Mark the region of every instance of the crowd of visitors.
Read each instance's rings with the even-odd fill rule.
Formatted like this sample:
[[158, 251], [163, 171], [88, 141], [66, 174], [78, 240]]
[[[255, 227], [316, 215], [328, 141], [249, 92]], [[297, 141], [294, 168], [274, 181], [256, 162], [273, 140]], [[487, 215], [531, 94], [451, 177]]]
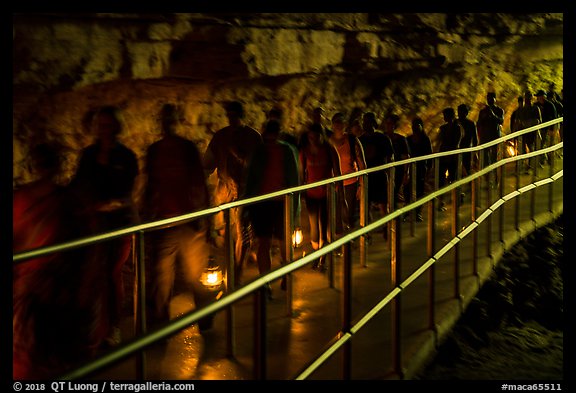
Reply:
[[[204, 153], [200, 152], [195, 143], [184, 137], [187, 124], [182, 107], [168, 103], [159, 108], [158, 121], [160, 138], [146, 149], [142, 174], [133, 150], [118, 141], [123, 128], [122, 113], [117, 107], [107, 106], [88, 112], [83, 121], [84, 129], [95, 137], [95, 142], [81, 151], [76, 173], [68, 186], [57, 185], [53, 179], [60, 170], [59, 152], [52, 145], [40, 144], [34, 147], [31, 155], [39, 180], [15, 189], [13, 217], [14, 253], [123, 228], [138, 223], [169, 218], [238, 200], [356, 172], [388, 163], [481, 144], [501, 137], [505, 111], [496, 104], [496, 94], [490, 91], [476, 121], [468, 118], [470, 106], [466, 103], [442, 111], [444, 122], [433, 139], [420, 116], [411, 117], [412, 133], [407, 137], [399, 131], [401, 115], [388, 112], [379, 125], [376, 113], [356, 108], [347, 120], [344, 112], [336, 111], [327, 126], [323, 107], [311, 110], [311, 119], [299, 136], [291, 135], [284, 127], [281, 109], [273, 108], [259, 131], [244, 123], [244, 107], [238, 100], [225, 104], [228, 125], [215, 132]], [[68, 251], [53, 253], [14, 265], [14, 379], [50, 378], [104, 346], [116, 346], [122, 341], [119, 324], [125, 307], [122, 271], [132, 252], [131, 236], [120, 236], [108, 241]], [[148, 233], [150, 249], [146, 267], [150, 289], [147, 304], [150, 324], [163, 323], [170, 319], [168, 308], [177, 275], [182, 274], [198, 308], [213, 300], [199, 282], [209, 258], [211, 246], [222, 247], [226, 229], [223, 211], [211, 219], [199, 219], [171, 224]], [[234, 245], [234, 285], [241, 285], [243, 264], [249, 249], [255, 244], [259, 274], [272, 270], [271, 250], [274, 239], [280, 239], [282, 264], [287, 262], [284, 198], [274, 198], [231, 210], [231, 228]], [[423, 160], [418, 163], [413, 174], [408, 164], [368, 175], [368, 200], [372, 220], [372, 209], [383, 216], [409, 201], [412, 194], [419, 198], [427, 192], [427, 183], [433, 160]], [[518, 98], [519, 106], [511, 118], [510, 130], [514, 131], [550, 120], [562, 113], [561, 97], [551, 87], [550, 91], [527, 92]], [[331, 241], [328, 214], [328, 185], [308, 189], [301, 197], [308, 219], [311, 248], [316, 251]], [[361, 175], [336, 183], [336, 235], [340, 236], [357, 227], [364, 180]], [[456, 180], [459, 169], [455, 156], [439, 159], [440, 187]], [[549, 146], [560, 127], [550, 127], [533, 136], [525, 135], [521, 148], [525, 151], [534, 150], [537, 137], [543, 146]], [[478, 158], [468, 152], [461, 158], [464, 174], [473, 173]], [[135, 180], [140, 174], [145, 181], [141, 207], [134, 202]], [[484, 163], [488, 165], [498, 160], [498, 148], [487, 149]], [[292, 209], [296, 223], [300, 217], [301, 201], [297, 195]], [[214, 171], [218, 182], [211, 194], [207, 180]], [[324, 257], [312, 264], [319, 271], [325, 271]], [[212, 319], [199, 322], [201, 331], [211, 328]], [[417, 221], [423, 221], [422, 211], [417, 209]], [[437, 148], [433, 149], [432, 139], [437, 140]], [[281, 288], [287, 289], [283, 278]]]

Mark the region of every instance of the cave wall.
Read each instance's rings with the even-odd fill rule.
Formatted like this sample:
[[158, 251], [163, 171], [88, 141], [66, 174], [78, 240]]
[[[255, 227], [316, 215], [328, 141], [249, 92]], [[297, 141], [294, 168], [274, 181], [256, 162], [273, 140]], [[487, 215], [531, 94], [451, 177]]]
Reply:
[[13, 14], [13, 186], [35, 179], [27, 161], [29, 146], [41, 140], [58, 141], [64, 146], [64, 169], [59, 182], [67, 183], [75, 171], [80, 150], [94, 140], [81, 128], [81, 118], [89, 109], [102, 104], [116, 104], [124, 109], [125, 129], [119, 139], [135, 151], [142, 166], [146, 147], [160, 137], [157, 114], [163, 102], [173, 102], [183, 104], [190, 126], [186, 134], [203, 151], [215, 131], [227, 124], [222, 103], [236, 98], [245, 104], [246, 123], [259, 130], [268, 109], [277, 105], [285, 110], [285, 130], [300, 134], [313, 106], [323, 105], [328, 118], [337, 111], [349, 112], [356, 106], [376, 112], [380, 120], [387, 111], [394, 111], [402, 116], [401, 132], [409, 135], [412, 116], [423, 117], [426, 130], [434, 141], [442, 119], [442, 108], [468, 103], [472, 108], [469, 118], [476, 119], [488, 91], [497, 92], [497, 103], [504, 108], [506, 116], [505, 132], [509, 132], [509, 117], [517, 105], [515, 98], [525, 90], [547, 89], [554, 82], [559, 93], [563, 83], [563, 14], [422, 14], [320, 13], [253, 14], [206, 13], [200, 14], [127, 14]]

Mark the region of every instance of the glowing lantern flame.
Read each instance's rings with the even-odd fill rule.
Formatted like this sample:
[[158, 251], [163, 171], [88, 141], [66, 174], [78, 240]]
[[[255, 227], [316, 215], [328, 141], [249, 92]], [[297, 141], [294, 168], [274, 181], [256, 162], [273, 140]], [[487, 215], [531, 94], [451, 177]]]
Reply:
[[292, 236], [292, 242], [294, 247], [298, 247], [302, 244], [303, 238], [303, 233], [301, 228], [296, 228]]
[[212, 256], [209, 259], [208, 266], [204, 270], [201, 276], [200, 280], [203, 285], [209, 290], [215, 290], [219, 289], [222, 284], [223, 280], [223, 274], [222, 270], [215, 262]]

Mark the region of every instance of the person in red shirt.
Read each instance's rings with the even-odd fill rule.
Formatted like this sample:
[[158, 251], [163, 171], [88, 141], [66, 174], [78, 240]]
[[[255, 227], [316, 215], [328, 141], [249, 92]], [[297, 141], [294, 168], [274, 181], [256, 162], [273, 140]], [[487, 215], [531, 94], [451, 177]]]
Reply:
[[[81, 247], [16, 262], [13, 267], [13, 379], [51, 379], [91, 357], [107, 333], [98, 310], [104, 305], [104, 298], [98, 289], [104, 274], [99, 260], [91, 247]], [[90, 235], [91, 227], [89, 217], [80, 215], [82, 204], [70, 187], [58, 184], [56, 180], [60, 167], [60, 147], [52, 144], [42, 143], [32, 147], [30, 155], [38, 180], [17, 187], [13, 193], [13, 252], [18, 253], [38, 248], [59, 244]]]
[[[309, 130], [303, 136], [307, 142], [303, 143], [299, 153], [299, 158], [301, 177], [304, 184], [308, 184], [323, 180], [340, 175], [340, 167], [338, 153], [331, 144], [327, 141], [322, 125], [318, 123], [310, 124]], [[305, 200], [310, 226], [310, 239], [313, 250], [317, 250], [327, 243], [329, 238], [328, 233], [328, 212], [327, 185], [308, 189], [305, 194]], [[321, 258], [312, 265], [314, 269], [324, 270], [324, 258]]]
[[[332, 145], [337, 150], [339, 158], [341, 174], [344, 175], [366, 169], [366, 165], [363, 148], [361, 143], [357, 137], [345, 131], [346, 126], [343, 114], [339, 112], [332, 116], [332, 125], [333, 133], [329, 140]], [[354, 177], [343, 181], [343, 189], [344, 199], [338, 202], [342, 209], [337, 209], [336, 233], [350, 230], [354, 226], [356, 219], [356, 212], [361, 190], [359, 186], [359, 177]], [[341, 218], [337, 217], [341, 211]]]

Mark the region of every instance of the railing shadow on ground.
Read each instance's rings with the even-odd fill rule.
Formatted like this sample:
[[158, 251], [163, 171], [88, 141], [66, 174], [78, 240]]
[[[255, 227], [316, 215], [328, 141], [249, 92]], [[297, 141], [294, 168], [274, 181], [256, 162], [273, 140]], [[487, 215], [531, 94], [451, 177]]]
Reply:
[[[77, 379], [91, 375], [136, 354], [134, 379], [146, 379], [146, 349], [156, 342], [169, 338], [208, 315], [225, 311], [226, 321], [226, 351], [229, 358], [243, 357], [248, 346], [253, 359], [245, 359], [254, 379], [290, 379], [325, 378], [360, 379], [371, 378], [367, 362], [374, 363], [374, 358], [361, 355], [373, 350], [375, 341], [389, 350], [381, 351], [380, 377], [407, 379], [420, 362], [410, 360], [415, 365], [408, 365], [405, 359], [424, 357], [417, 352], [429, 353], [438, 342], [464, 309], [471, 293], [478, 289], [490, 270], [480, 260], [488, 258], [492, 267], [503, 248], [494, 249], [494, 242], [503, 244], [515, 242], [505, 238], [506, 217], [514, 216], [512, 225], [518, 238], [533, 230], [537, 220], [536, 201], [547, 200], [545, 214], [553, 212], [554, 185], [564, 175], [562, 170], [555, 172], [553, 159], [547, 177], [540, 178], [541, 173], [537, 164], [531, 176], [520, 176], [520, 163], [530, 159], [535, 165], [539, 155], [550, 154], [553, 158], [563, 147], [562, 143], [526, 154], [510, 156], [488, 166], [483, 165], [481, 153], [479, 170], [438, 190], [438, 160], [444, 156], [457, 154], [460, 162], [462, 153], [482, 151], [493, 146], [500, 146], [525, 134], [562, 120], [554, 121], [514, 133], [482, 146], [406, 160], [316, 183], [224, 205], [170, 219], [140, 225], [85, 239], [21, 253], [14, 256], [16, 264], [37, 256], [70, 248], [80, 247], [128, 234], [134, 235], [136, 301], [134, 338], [116, 349], [64, 375], [60, 379]], [[434, 190], [419, 200], [414, 200], [384, 216], [370, 222], [366, 200], [361, 200], [361, 227], [332, 241], [319, 250], [302, 256], [282, 267], [235, 288], [228, 275], [226, 295], [206, 307], [188, 312], [158, 330], [145, 332], [144, 233], [166, 225], [185, 222], [224, 211], [229, 226], [231, 208], [282, 195], [286, 198], [286, 206], [292, 206], [292, 198], [308, 188], [325, 184], [333, 191], [336, 183], [350, 177], [367, 175], [378, 170], [387, 170], [407, 163], [415, 167], [415, 163], [424, 159], [435, 160]], [[296, 372], [291, 366], [291, 374], [278, 376], [271, 363], [279, 363], [268, 351], [275, 338], [268, 334], [270, 322], [264, 285], [289, 276], [286, 298], [286, 316], [293, 316], [294, 275], [322, 255], [329, 257], [328, 288], [332, 289], [332, 304], [337, 300], [337, 309], [330, 312], [338, 317], [331, 323], [337, 332], [324, 332], [327, 341], [316, 343], [317, 354], [298, 363]], [[403, 257], [414, 251], [405, 249], [414, 235], [414, 219], [404, 224], [402, 218], [410, 215], [419, 206], [427, 207], [426, 228], [426, 251], [408, 264]], [[253, 294], [252, 325], [252, 345], [245, 345], [240, 351], [235, 330], [237, 323], [234, 307], [248, 299]], [[450, 219], [437, 218], [436, 205], [438, 196], [451, 194]], [[389, 242], [368, 247], [368, 242], [380, 229], [390, 230]], [[374, 294], [373, 286], [362, 286], [362, 279], [366, 279], [368, 266], [373, 280], [380, 274], [381, 290]], [[511, 168], [515, 184], [503, 181], [493, 189], [489, 182], [497, 170], [499, 179], [505, 179]], [[232, 266], [231, 253], [232, 239], [226, 238], [224, 254], [226, 266]], [[467, 185], [471, 188], [469, 205], [460, 203], [460, 190]], [[453, 303], [457, 312], [443, 312], [437, 302]], [[363, 287], [371, 299], [360, 304], [356, 299]], [[420, 286], [419, 295], [425, 294], [425, 301], [408, 295], [409, 291]], [[383, 334], [376, 321], [382, 318], [388, 328]], [[335, 200], [330, 201], [332, 223], [335, 215]], [[295, 224], [287, 220], [287, 233], [291, 234]], [[378, 256], [380, 263], [372, 262], [372, 255]], [[365, 196], [368, 185], [364, 180], [363, 187]], [[452, 263], [438, 264], [450, 258]], [[419, 309], [416, 314], [405, 311]], [[407, 338], [418, 336], [417, 342]], [[420, 319], [416, 324], [410, 318]], [[291, 247], [291, 260], [295, 250]], [[291, 239], [284, 239], [291, 246]], [[335, 256], [342, 251], [342, 258]]]

